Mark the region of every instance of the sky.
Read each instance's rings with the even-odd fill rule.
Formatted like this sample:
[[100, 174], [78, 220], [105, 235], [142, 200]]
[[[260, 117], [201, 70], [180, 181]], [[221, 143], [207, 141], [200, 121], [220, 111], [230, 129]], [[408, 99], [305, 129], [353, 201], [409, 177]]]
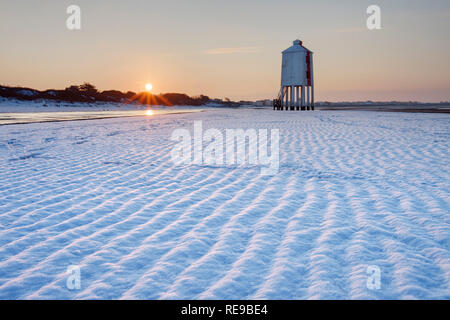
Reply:
[[[70, 85], [90, 82], [102, 90], [143, 91], [146, 83], [152, 83], [154, 93], [177, 92], [193, 95], [204, 94], [214, 98], [229, 98], [233, 100], [275, 99], [280, 87], [281, 65], [281, 51], [291, 46], [293, 40], [300, 39], [307, 48], [314, 52], [315, 101], [387, 101], [392, 100], [433, 102], [450, 101], [450, 0], [370, 0], [313, 1], [269, 0], [166, 0], [162, 1], [144, 0], [69, 0], [0, 0], [0, 84], [45, 89], [62, 89]], [[381, 8], [381, 30], [370, 30], [366, 27], [367, 7], [374, 4]], [[81, 8], [81, 30], [67, 30], [67, 7], [74, 4]]]

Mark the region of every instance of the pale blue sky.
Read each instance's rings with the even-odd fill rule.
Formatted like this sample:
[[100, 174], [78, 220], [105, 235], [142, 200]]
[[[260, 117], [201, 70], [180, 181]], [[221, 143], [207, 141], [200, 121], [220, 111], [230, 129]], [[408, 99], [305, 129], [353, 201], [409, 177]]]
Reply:
[[[107, 0], [53, 0], [28, 1], [20, 0], [1, 0], [0, 5], [0, 84], [28, 86], [40, 89], [59, 88], [88, 81], [102, 89], [141, 90], [146, 82], [152, 82], [155, 92], [184, 92], [191, 95], [206, 94], [212, 97], [239, 99], [273, 98], [279, 89], [281, 61], [281, 51], [290, 46], [295, 38], [300, 38], [314, 54], [316, 100], [409, 100], [432, 101], [450, 100], [450, 43], [448, 35], [450, 28], [450, 0], [334, 1], [199, 0], [181, 1], [168, 0], [164, 1], [138, 0], [119, 1]], [[66, 7], [71, 4], [80, 5], [82, 12], [82, 28], [79, 32], [66, 30]], [[366, 9], [371, 3], [381, 6], [382, 30], [370, 31], [366, 28]]]

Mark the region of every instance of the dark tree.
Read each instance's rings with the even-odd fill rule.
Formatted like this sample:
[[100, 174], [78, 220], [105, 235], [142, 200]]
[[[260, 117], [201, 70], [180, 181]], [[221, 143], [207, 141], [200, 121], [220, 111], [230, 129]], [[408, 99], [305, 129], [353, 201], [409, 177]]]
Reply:
[[79, 91], [83, 92], [91, 96], [94, 95], [95, 95], [99, 92], [98, 91], [95, 86], [87, 82], [79, 86]]

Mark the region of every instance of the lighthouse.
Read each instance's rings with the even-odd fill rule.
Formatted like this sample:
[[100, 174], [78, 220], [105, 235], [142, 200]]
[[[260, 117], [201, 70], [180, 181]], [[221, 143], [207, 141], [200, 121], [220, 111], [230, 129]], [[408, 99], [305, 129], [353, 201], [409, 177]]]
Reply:
[[303, 46], [302, 41], [298, 40], [293, 41], [293, 45], [282, 52], [281, 85], [278, 98], [274, 100], [274, 110], [314, 110], [314, 89], [313, 62], [312, 51]]

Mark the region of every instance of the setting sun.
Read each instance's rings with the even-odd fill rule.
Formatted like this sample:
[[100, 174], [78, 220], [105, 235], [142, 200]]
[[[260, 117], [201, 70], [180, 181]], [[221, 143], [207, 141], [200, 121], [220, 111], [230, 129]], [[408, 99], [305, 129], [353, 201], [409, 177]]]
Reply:
[[147, 91], [151, 91], [153, 87], [151, 83], [147, 83], [145, 86], [145, 88]]
[[147, 110], [146, 113], [146, 115], [150, 115], [148, 116], [153, 115], [153, 112], [151, 110]]

